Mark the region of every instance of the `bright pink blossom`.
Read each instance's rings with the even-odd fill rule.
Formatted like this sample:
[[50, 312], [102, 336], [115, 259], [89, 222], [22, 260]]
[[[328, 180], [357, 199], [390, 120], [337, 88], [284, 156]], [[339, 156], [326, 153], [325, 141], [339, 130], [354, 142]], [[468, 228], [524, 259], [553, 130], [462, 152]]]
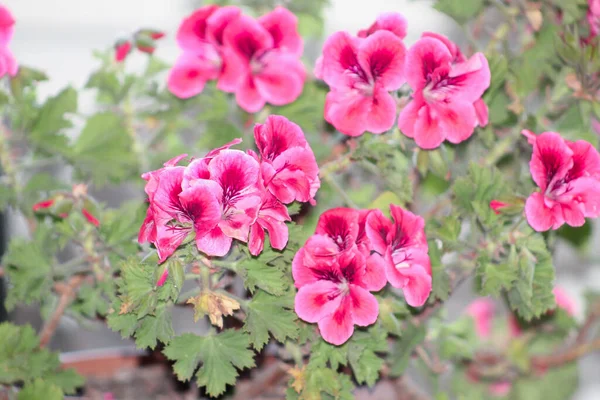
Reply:
[[170, 73], [168, 80], [168, 87], [172, 93], [181, 98], [188, 98], [200, 94], [208, 80], [219, 79], [218, 87], [224, 90], [233, 88], [235, 83], [230, 82], [222, 73], [226, 68], [222, 55], [223, 33], [228, 24], [237, 19], [241, 12], [239, 8], [230, 6], [220, 8], [214, 5], [209, 5], [200, 8], [182, 21], [177, 34], [177, 42], [183, 52], [176, 62]]
[[[314, 263], [307, 265], [296, 263], [293, 269], [294, 278], [299, 289], [295, 299], [295, 310], [299, 317], [307, 322], [318, 323], [319, 329], [324, 339], [330, 343], [340, 345], [347, 341], [353, 333], [355, 324], [361, 326], [367, 326], [373, 324], [376, 320], [379, 312], [377, 299], [368, 291], [372, 290], [366, 282], [367, 275], [364, 256], [359, 251], [348, 251], [340, 254], [332, 259], [326, 258], [317, 258]], [[310, 279], [306, 283], [300, 286], [298, 276]]]
[[259, 177], [259, 166], [257, 161], [252, 157], [239, 150], [223, 150], [209, 162], [207, 167], [208, 173], [208, 179], [195, 179], [190, 187], [193, 188], [199, 185], [204, 186], [203, 190], [208, 190], [218, 201], [220, 212], [220, 218], [216, 226], [211, 227], [207, 235], [197, 241], [198, 249], [210, 256], [225, 256], [232, 245], [232, 238], [246, 243], [250, 232], [250, 227], [256, 220], [262, 201], [257, 185]]
[[401, 14], [393, 12], [388, 12], [379, 15], [376, 20], [368, 29], [358, 31], [358, 37], [363, 38], [373, 34], [377, 31], [382, 30], [390, 31], [391, 32], [401, 39], [405, 39], [407, 32], [407, 21]]
[[367, 216], [366, 233], [373, 249], [384, 262], [386, 276], [391, 285], [402, 289], [408, 304], [412, 306], [422, 306], [428, 297], [432, 287], [431, 269], [427, 241], [424, 230], [424, 222], [423, 218], [394, 205], [389, 206], [394, 223], [386, 218], [380, 210], [374, 210]]
[[254, 136], [260, 157], [260, 167], [265, 187], [280, 201], [285, 204], [295, 201], [305, 202], [309, 201], [314, 204], [314, 197], [320, 185], [320, 181], [318, 177], [318, 166], [313, 152], [305, 138], [304, 134], [298, 125], [281, 116], [272, 115], [268, 117], [264, 124], [257, 124], [254, 129]]
[[529, 224], [537, 231], [545, 231], [551, 229], [557, 229], [565, 223], [573, 227], [582, 226], [585, 222], [585, 218], [594, 218], [600, 216], [600, 156], [595, 148], [589, 143], [582, 140], [571, 142], [564, 140], [558, 133], [550, 132], [545, 132], [538, 136], [528, 138], [533, 144], [533, 154], [530, 163], [530, 168], [533, 180], [541, 190], [530, 195], [526, 202], [525, 213]]
[[430, 35], [422, 38], [410, 48], [407, 54], [405, 71], [407, 82], [414, 91], [412, 100], [400, 113], [398, 124], [403, 134], [414, 139], [418, 146], [425, 149], [432, 149], [437, 147], [445, 140], [455, 143], [459, 143], [469, 138], [472, 134], [476, 125], [487, 122], [487, 107], [477, 103], [490, 83], [490, 73], [487, 60], [483, 54], [477, 53], [467, 60], [459, 61], [457, 49], [453, 52], [446, 42]]
[[385, 30], [380, 30], [363, 39], [354, 37], [345, 32], [336, 32], [326, 42], [323, 49], [323, 58], [316, 72], [332, 89], [327, 95], [325, 107], [325, 119], [343, 133], [352, 136], [357, 136], [367, 131], [378, 134], [387, 131], [393, 126], [396, 115], [396, 101], [389, 92], [397, 90], [404, 82], [404, 73], [405, 48], [400, 38]]
[[18, 65], [11, 50], [8, 47], [13, 35], [15, 21], [10, 11], [4, 6], [0, 5], [0, 77], [1, 77], [7, 74], [10, 76], [15, 76], [18, 71]]
[[286, 246], [288, 239], [288, 229], [285, 222], [291, 220], [286, 206], [278, 200], [270, 193], [266, 191], [261, 191], [262, 196], [261, 205], [255, 222], [251, 225], [248, 242], [248, 246], [251, 254], [256, 255], [260, 254], [263, 249], [265, 238], [265, 229], [269, 234], [269, 239], [272, 247], [281, 251]]
[[590, 37], [598, 36], [600, 32], [600, 0], [588, 0], [588, 4], [589, 6], [587, 14], [587, 18], [590, 28]]
[[298, 31], [298, 21], [296, 16], [291, 12], [285, 8], [278, 6], [274, 10], [258, 19], [258, 22], [270, 33], [273, 40], [273, 47], [277, 49], [282, 49], [300, 57], [303, 52], [303, 41]]
[[[297, 46], [292, 40], [284, 42], [285, 35], [276, 38], [281, 41], [277, 44], [272, 33], [259, 22], [250, 17], [243, 15], [230, 23], [223, 32], [225, 69], [223, 75], [228, 81], [237, 85], [221, 89], [235, 92], [237, 101], [240, 107], [248, 112], [256, 112], [263, 108], [266, 103], [277, 105], [282, 105], [290, 103], [297, 99], [302, 91], [305, 78], [305, 72], [304, 67], [297, 54], [289, 51], [287, 46]], [[266, 16], [265, 21], [272, 25], [272, 17]], [[283, 30], [281, 25], [276, 29]]]
[[494, 302], [488, 298], [481, 298], [472, 302], [467, 308], [467, 312], [473, 319], [475, 323], [476, 332], [480, 338], [485, 339], [489, 338], [491, 335], [494, 316], [496, 311]]

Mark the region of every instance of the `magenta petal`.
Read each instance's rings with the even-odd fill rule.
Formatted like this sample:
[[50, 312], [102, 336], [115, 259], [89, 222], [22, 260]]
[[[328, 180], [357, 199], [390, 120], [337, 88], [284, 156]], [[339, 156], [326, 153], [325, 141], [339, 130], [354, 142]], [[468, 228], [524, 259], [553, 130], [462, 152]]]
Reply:
[[249, 113], [255, 113], [261, 110], [267, 102], [258, 90], [256, 83], [252, 75], [247, 75], [241, 82], [236, 92], [236, 100], [241, 109]]
[[262, 70], [258, 73], [254, 75], [254, 83], [261, 98], [264, 98], [268, 103], [279, 106], [291, 103], [297, 99], [302, 92], [305, 78], [305, 71], [301, 61], [291, 54], [287, 54], [281, 51], [274, 50], [268, 52], [261, 58], [261, 62], [264, 64]]
[[473, 104], [471, 103], [456, 101], [441, 107], [440, 106], [436, 107], [436, 112], [438, 113], [440, 120], [440, 125], [443, 129], [447, 140], [454, 144], [459, 143], [469, 138], [473, 133], [477, 122], [477, 118]]
[[377, 299], [368, 291], [357, 285], [350, 285], [350, 289], [349, 296], [352, 301], [352, 319], [354, 324], [361, 326], [367, 326], [372, 324], [377, 320], [379, 309]]
[[326, 41], [323, 47], [322, 73], [322, 79], [332, 87], [336, 87], [345, 85], [347, 81], [347, 74], [345, 71], [351, 68], [361, 68], [358, 59], [358, 50], [360, 43], [360, 39], [353, 37], [346, 32], [337, 32], [330, 36]]
[[397, 107], [395, 99], [387, 92], [381, 89], [376, 88], [372, 98], [372, 102], [368, 116], [366, 119], [366, 129], [373, 134], [383, 133], [391, 129], [394, 125], [397, 112]]
[[387, 280], [385, 270], [386, 263], [383, 257], [380, 254], [374, 253], [367, 258], [366, 270], [362, 280], [367, 290], [374, 291], [378, 291], [382, 289], [387, 284]]
[[202, 236], [209, 233], [217, 224], [220, 220], [221, 216], [221, 207], [217, 198], [214, 193], [218, 191], [219, 187], [215, 182], [206, 180], [199, 181], [193, 186], [183, 191], [179, 194], [179, 198], [182, 205], [193, 222], [195, 231], [197, 235]]
[[324, 117], [330, 123], [338, 130], [343, 133], [350, 136], [358, 136], [363, 134], [366, 130], [368, 114], [373, 102], [373, 98], [364, 96], [356, 91], [332, 89], [326, 96], [325, 112]]
[[[314, 234], [305, 243], [304, 247], [309, 254], [313, 256], [320, 257], [331, 257], [337, 255], [340, 251], [340, 247], [329, 236], [322, 234]], [[348, 246], [352, 246], [351, 242]]]
[[292, 272], [296, 288], [299, 288], [305, 285], [316, 282], [318, 280], [316, 276], [310, 268], [311, 265], [314, 264], [306, 253], [305, 248], [300, 248], [294, 257], [292, 264]]
[[419, 109], [418, 116], [414, 129], [414, 138], [417, 145], [423, 149], [433, 149], [439, 147], [445, 139], [445, 134], [438, 118], [433, 113], [432, 107], [425, 105]]
[[455, 86], [453, 95], [458, 99], [472, 103], [478, 100], [489, 86], [490, 82], [490, 72], [487, 60], [482, 53], [476, 53], [469, 59], [464, 62], [453, 65], [449, 72], [448, 76]]
[[582, 177], [589, 177], [600, 178], [600, 155], [594, 146], [583, 140], [577, 140], [579, 141], [566, 143], [573, 152], [573, 165], [569, 172], [569, 179], [573, 180]]
[[[217, 77], [220, 69], [218, 65], [213, 64], [214, 61], [202, 58], [190, 53], [183, 53], [177, 60], [170, 72], [168, 79], [168, 85], [169, 91], [178, 97], [183, 98], [188, 98], [201, 93], [207, 80], [213, 79]], [[216, 51], [209, 45], [205, 47], [207, 51]], [[215, 53], [214, 57], [219, 57]]]
[[277, 49], [282, 49], [292, 54], [297, 57], [301, 56], [303, 51], [303, 42], [302, 38], [298, 32], [298, 21], [296, 16], [291, 12], [285, 8], [278, 6], [274, 10], [258, 19], [258, 21], [271, 35], [273, 39], [273, 46]]
[[212, 42], [219, 45], [223, 45], [223, 35], [226, 28], [229, 24], [237, 19], [241, 13], [240, 8], [233, 6], [225, 6], [217, 9], [210, 15], [206, 21], [206, 26], [205, 31], [207, 39]]
[[283, 116], [275, 115], [270, 115], [266, 120], [264, 124], [256, 124], [254, 130], [254, 138], [259, 152], [262, 158], [272, 161], [278, 156], [286, 150], [292, 147], [298, 147], [305, 148], [309, 146], [300, 127]]
[[177, 33], [176, 39], [180, 48], [187, 51], [195, 51], [206, 43], [206, 36], [207, 20], [219, 7], [215, 5], [209, 5], [200, 8], [183, 20], [183, 21]]
[[564, 140], [558, 133], [550, 132], [545, 132], [536, 137], [533, 149], [533, 154], [530, 163], [530, 169], [533, 179], [543, 192], [545, 191], [551, 181], [564, 178], [573, 165], [573, 152], [567, 145]]
[[426, 104], [421, 100], [412, 99], [402, 110], [399, 115], [398, 122], [398, 127], [402, 133], [406, 136], [410, 138], [414, 138], [415, 134], [415, 126], [417, 121], [419, 117], [419, 110]]
[[259, 255], [263, 250], [265, 238], [265, 234], [264, 230], [258, 222], [251, 226], [249, 236], [248, 243], [248, 247], [251, 254], [255, 256]]
[[225, 191], [230, 190], [232, 195], [239, 195], [240, 192], [252, 186], [256, 185], [259, 174], [259, 166], [257, 161], [252, 157], [239, 150], [234, 150], [228, 149], [220, 152], [217, 156], [213, 158], [208, 167], [211, 179], [217, 181]]
[[473, 103], [477, 118], [477, 124], [482, 127], [488, 126], [487, 125], [489, 121], [489, 110], [487, 105], [484, 101], [483, 99], [480, 99]]
[[374, 33], [361, 42], [358, 53], [358, 60], [361, 66], [364, 71], [369, 71], [373, 78], [381, 88], [387, 91], [391, 91], [399, 89], [404, 82], [404, 66], [406, 50], [402, 40], [389, 31], [382, 30]]
[[232, 238], [225, 235], [218, 226], [217, 226], [204, 236], [196, 236], [196, 243], [198, 250], [209, 256], [217, 256], [221, 257], [226, 255], [230, 250], [232, 242]]
[[225, 47], [221, 49], [222, 65], [221, 75], [218, 77], [217, 88], [228, 93], [234, 93], [242, 83], [250, 74], [250, 70], [249, 61], [238, 55], [232, 48]]
[[321, 214], [317, 223], [315, 234], [321, 234], [329, 236], [337, 245], [341, 249], [348, 249], [353, 246], [358, 236], [359, 228], [359, 214], [357, 210], [349, 208], [340, 207], [328, 210]]
[[418, 90], [424, 87], [428, 83], [427, 79], [437, 68], [444, 67], [449, 67], [452, 57], [450, 52], [443, 42], [430, 37], [425, 37], [417, 41], [408, 51], [405, 63], [405, 76], [408, 83], [414, 90]]
[[469, 305], [466, 311], [474, 320], [476, 331], [479, 337], [484, 339], [490, 337], [492, 329], [492, 324], [495, 312], [495, 304], [490, 298], [482, 298], [474, 301]]
[[335, 345], [340, 345], [346, 342], [352, 335], [354, 331], [354, 326], [352, 318], [352, 301], [350, 296], [345, 296], [341, 303], [335, 312], [319, 320], [318, 325], [323, 339], [328, 342]]
[[225, 235], [236, 239], [243, 242], [246, 242], [248, 238], [250, 227], [256, 220], [261, 203], [260, 196], [250, 195], [249, 196], [245, 196], [236, 201], [234, 205], [229, 209], [225, 211], [225, 217], [219, 222], [219, 226]]
[[159, 258], [159, 263], [164, 262], [168, 257], [172, 255], [183, 242], [189, 233], [191, 232], [191, 228], [186, 228], [167, 226], [162, 224], [157, 226], [157, 231], [155, 244]]
[[381, 255], [385, 255], [388, 245], [388, 238], [392, 231], [393, 225], [391, 221], [385, 217], [381, 211], [376, 209], [374, 210], [368, 215], [366, 223], [366, 234], [374, 250]]
[[322, 280], [317, 282], [306, 285], [300, 288], [295, 298], [295, 310], [297, 315], [303, 320], [309, 322], [314, 323], [331, 314], [337, 310], [343, 298], [339, 289], [335, 283], [328, 281]]
[[288, 240], [288, 229], [286, 224], [282, 221], [275, 220], [274, 218], [266, 216], [262, 216], [258, 223], [269, 232], [269, 239], [272, 247], [279, 250], [283, 250], [287, 244]]
[[253, 56], [263, 50], [269, 49], [273, 47], [273, 39], [270, 33], [253, 18], [245, 15], [241, 15], [229, 23], [223, 33], [223, 42], [226, 47], [232, 49], [238, 56], [247, 61], [251, 60]]
[[407, 303], [414, 307], [420, 307], [425, 303], [432, 289], [432, 279], [430, 274], [420, 265], [413, 265], [409, 268], [407, 268], [402, 271], [407, 280], [405, 285], [402, 289]]
[[161, 275], [156, 283], [156, 286], [160, 287], [163, 286], [167, 279], [169, 274], [169, 269], [167, 268], [166, 267], [164, 271]]

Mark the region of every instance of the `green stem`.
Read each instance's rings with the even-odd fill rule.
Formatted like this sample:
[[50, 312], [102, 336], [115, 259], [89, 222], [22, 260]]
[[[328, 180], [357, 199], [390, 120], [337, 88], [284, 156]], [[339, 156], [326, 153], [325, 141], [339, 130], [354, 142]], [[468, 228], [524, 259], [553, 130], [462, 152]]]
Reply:
[[135, 113], [130, 95], [129, 97], [128, 95], [124, 102], [123, 107], [123, 111], [125, 118], [125, 124], [127, 132], [131, 139], [133, 144], [132, 150], [136, 154], [139, 164], [141, 170], [145, 171], [149, 170], [148, 160], [145, 156], [145, 152], [144, 147], [139, 139], [135, 127]]

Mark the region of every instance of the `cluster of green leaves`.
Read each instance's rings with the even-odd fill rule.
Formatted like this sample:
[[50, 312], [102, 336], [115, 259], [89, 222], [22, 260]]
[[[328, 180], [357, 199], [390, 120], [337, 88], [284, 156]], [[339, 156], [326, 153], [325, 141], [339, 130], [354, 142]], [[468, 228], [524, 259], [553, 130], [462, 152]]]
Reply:
[[8, 323], [0, 323], [0, 330], [0, 373], [0, 384], [5, 385], [23, 384], [23, 388], [18, 395], [18, 400], [33, 400], [43, 398], [51, 400], [62, 400], [65, 394], [73, 394], [78, 387], [83, 385], [83, 378], [71, 370], [61, 369], [58, 354], [39, 347], [39, 340], [34, 330], [29, 326], [18, 326]]

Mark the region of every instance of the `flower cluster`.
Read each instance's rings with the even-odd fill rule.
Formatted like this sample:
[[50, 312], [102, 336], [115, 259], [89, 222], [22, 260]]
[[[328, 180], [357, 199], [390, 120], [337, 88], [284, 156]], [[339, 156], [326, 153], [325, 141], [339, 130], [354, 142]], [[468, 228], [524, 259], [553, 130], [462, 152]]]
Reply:
[[389, 205], [394, 222], [389, 220], [378, 210], [358, 210], [347, 208], [337, 208], [326, 211], [320, 216], [315, 232], [298, 252], [293, 260], [292, 269], [295, 285], [299, 289], [295, 300], [295, 309], [298, 316], [305, 321], [318, 324], [321, 334], [326, 341], [338, 345], [347, 341], [353, 333], [355, 325], [366, 326], [375, 322], [379, 312], [378, 302], [371, 292], [381, 290], [389, 280], [391, 285], [403, 290], [407, 303], [413, 306], [420, 306], [424, 304], [431, 290], [431, 271], [423, 219], [395, 205]]
[[97, 207], [91, 198], [87, 193], [87, 186], [84, 184], [74, 184], [71, 192], [60, 191], [56, 193], [51, 197], [36, 203], [32, 207], [32, 211], [37, 214], [42, 214], [49, 215], [60, 218], [66, 218], [75, 210], [79, 210], [83, 216], [88, 222], [97, 227], [100, 225], [100, 221], [94, 215], [92, 211]]
[[322, 55], [315, 68], [315, 75], [326, 82], [330, 87], [325, 106], [325, 119], [343, 133], [356, 137], [367, 131], [377, 134], [382, 133], [392, 128], [397, 115], [397, 102], [390, 92], [398, 91], [406, 80], [413, 91], [411, 102], [400, 112], [398, 126], [405, 135], [414, 139], [418, 146], [425, 149], [436, 148], [445, 140], [455, 143], [462, 142], [471, 136], [476, 126], [485, 126], [488, 121], [488, 109], [481, 97], [490, 84], [490, 70], [484, 54], [477, 53], [468, 59], [462, 54], [459, 48], [446, 37], [433, 33], [424, 33], [422, 38], [406, 52], [402, 40], [406, 35], [406, 20], [398, 13], [388, 13], [380, 16], [374, 24], [354, 37], [346, 32], [337, 32], [326, 41]]
[[146, 173], [142, 176], [147, 182], [145, 189], [149, 202], [146, 218], [139, 232], [139, 243], [152, 242], [157, 249], [160, 262], [164, 262], [184, 241], [188, 235], [193, 235], [198, 250], [209, 256], [224, 256], [229, 252], [233, 239], [249, 244], [250, 253], [257, 255], [262, 251], [265, 238], [265, 229], [269, 234], [271, 245], [277, 249], [283, 249], [287, 243], [288, 231], [285, 222], [291, 220], [285, 205], [294, 201], [312, 202], [319, 187], [317, 163], [301, 129], [295, 124], [281, 116], [270, 116], [264, 124], [257, 124], [254, 131], [258, 152], [235, 150], [230, 148], [242, 141], [238, 139], [211, 151], [204, 157], [191, 160], [187, 166], [177, 165], [188, 156], [184, 154], [166, 162], [163, 168]]
[[122, 39], [116, 42], [114, 46], [115, 53], [114, 56], [114, 60], [118, 63], [123, 62], [131, 52], [134, 46], [142, 53], [153, 54], [156, 48], [156, 41], [163, 38], [165, 36], [164, 32], [153, 29], [141, 29], [134, 34], [132, 38], [128, 39]]
[[8, 46], [12, 38], [14, 31], [14, 27], [15, 21], [10, 11], [4, 6], [0, 5], [0, 78], [7, 74], [10, 76], [15, 76], [18, 71], [18, 65], [11, 51]]
[[533, 146], [533, 154], [529, 165], [533, 180], [539, 187], [541, 191], [532, 193], [526, 201], [525, 212], [528, 221], [532, 228], [538, 231], [545, 231], [551, 229], [557, 229], [565, 223], [575, 227], [582, 226], [585, 222], [585, 218], [595, 218], [600, 216], [600, 155], [593, 145], [583, 140], [572, 142], [564, 139], [556, 132], [545, 132], [537, 136], [530, 131], [522, 131]]
[[171, 71], [168, 80], [169, 91], [181, 98], [188, 98], [199, 94], [203, 89], [207, 81], [217, 79], [217, 89], [235, 94], [239, 106], [247, 112], [256, 112], [263, 108], [266, 103], [281, 105], [293, 102], [301, 94], [305, 78], [305, 70], [300, 58], [303, 51], [303, 41], [297, 30], [297, 18], [285, 8], [277, 7], [271, 12], [257, 19], [242, 14], [240, 9], [234, 6], [221, 7], [214, 5], [208, 5], [197, 10], [183, 21], [177, 33], [177, 41], [182, 52]]

